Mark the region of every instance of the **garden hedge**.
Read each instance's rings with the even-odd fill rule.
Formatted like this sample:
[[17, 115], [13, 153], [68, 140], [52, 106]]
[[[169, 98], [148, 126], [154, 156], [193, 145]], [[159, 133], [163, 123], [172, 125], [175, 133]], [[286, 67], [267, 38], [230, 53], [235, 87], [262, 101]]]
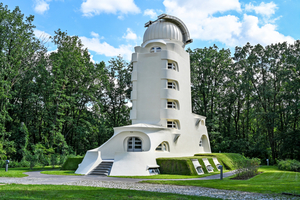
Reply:
[[82, 162], [83, 158], [84, 157], [68, 157], [64, 164], [62, 165], [61, 169], [64, 170], [76, 170], [78, 168], [78, 164], [80, 164]]

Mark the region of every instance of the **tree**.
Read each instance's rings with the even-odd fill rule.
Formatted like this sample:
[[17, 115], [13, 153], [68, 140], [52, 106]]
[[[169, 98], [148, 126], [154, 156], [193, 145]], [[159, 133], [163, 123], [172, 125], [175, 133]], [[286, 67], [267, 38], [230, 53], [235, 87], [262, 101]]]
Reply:
[[14, 101], [13, 96], [16, 92], [16, 86], [29, 70], [36, 66], [40, 56], [45, 50], [41, 45], [39, 41], [34, 37], [33, 30], [35, 27], [32, 23], [34, 17], [31, 15], [25, 19], [18, 6], [11, 12], [6, 5], [5, 8], [1, 2], [0, 5], [0, 67], [1, 65], [0, 72], [0, 140], [6, 153], [11, 155], [16, 152], [14, 141], [10, 139], [12, 132], [14, 119], [12, 118]]

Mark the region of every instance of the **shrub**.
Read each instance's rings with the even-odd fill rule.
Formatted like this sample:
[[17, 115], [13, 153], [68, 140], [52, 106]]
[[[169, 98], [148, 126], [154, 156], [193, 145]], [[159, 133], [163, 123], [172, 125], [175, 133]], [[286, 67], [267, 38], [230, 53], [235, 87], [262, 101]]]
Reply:
[[50, 159], [51, 164], [54, 170], [55, 165], [58, 164], [58, 155], [56, 154], [51, 154]]
[[241, 159], [245, 159], [243, 158], [245, 157], [240, 154], [236, 153], [213, 153], [205, 154], [201, 153], [203, 154], [195, 154], [195, 156], [206, 156], [204, 157], [210, 156], [217, 157], [220, 163], [224, 168], [225, 169], [229, 170], [233, 170], [235, 169], [232, 163], [232, 161]]
[[294, 159], [295, 160], [288, 159], [286, 160], [282, 160], [278, 161], [278, 167], [280, 170], [284, 170], [291, 171], [300, 172], [300, 162]]
[[157, 161], [157, 163], [160, 167], [160, 173], [163, 174], [169, 174], [188, 175], [197, 175], [197, 173], [193, 165], [191, 160], [188, 158], [159, 158], [155, 160]]
[[76, 170], [78, 168], [78, 164], [80, 164], [82, 162], [83, 158], [84, 157], [68, 157], [64, 163], [61, 168], [63, 170]]
[[32, 171], [33, 169], [33, 167], [37, 164], [39, 159], [37, 154], [33, 153], [35, 154], [33, 154], [26, 150], [25, 153], [25, 160], [29, 162], [29, 166]]
[[258, 173], [258, 169], [261, 161], [257, 158], [247, 159], [249, 158], [243, 158], [245, 159], [241, 159], [233, 160], [232, 163], [235, 169], [236, 169], [234, 173], [236, 174], [236, 178], [238, 178], [245, 179], [250, 178], [254, 176]]

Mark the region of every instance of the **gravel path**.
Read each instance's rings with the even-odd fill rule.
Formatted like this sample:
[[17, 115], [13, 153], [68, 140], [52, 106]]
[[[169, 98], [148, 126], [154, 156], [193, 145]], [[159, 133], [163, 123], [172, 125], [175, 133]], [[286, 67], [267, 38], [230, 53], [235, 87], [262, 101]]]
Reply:
[[32, 184], [42, 184], [65, 185], [70, 185], [87, 186], [98, 187], [113, 188], [124, 189], [137, 190], [157, 192], [170, 193], [174, 193], [188, 195], [203, 196], [219, 198], [224, 199], [234, 199], [238, 200], [249, 199], [269, 200], [290, 199], [300, 199], [299, 197], [293, 197], [278, 195], [273, 195], [254, 193], [237, 191], [225, 190], [214, 189], [201, 187], [187, 186], [164, 185], [156, 184], [139, 183], [140, 179], [134, 179], [120, 178], [97, 176], [65, 176], [51, 175], [41, 174], [38, 172], [27, 172], [28, 177], [20, 178], [12, 178], [0, 177], [0, 183]]

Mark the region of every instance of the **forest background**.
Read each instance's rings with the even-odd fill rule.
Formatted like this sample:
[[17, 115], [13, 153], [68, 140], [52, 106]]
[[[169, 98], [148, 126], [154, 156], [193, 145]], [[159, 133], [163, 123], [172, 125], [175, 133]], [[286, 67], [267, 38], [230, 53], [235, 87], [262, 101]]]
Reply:
[[[17, 6], [12, 12], [0, 2], [0, 138], [0, 157], [3, 161], [8, 158], [20, 162], [26, 157], [39, 153], [48, 156], [84, 155], [87, 150], [98, 147], [113, 135], [113, 127], [121, 126], [130, 124], [128, 102], [130, 98], [132, 65], [124, 61], [121, 56], [111, 59], [108, 64], [91, 62], [90, 55], [77, 36], [71, 36], [60, 30], [55, 31], [55, 36], [48, 38], [36, 38], [34, 34], [33, 16], [25, 17]], [[299, 99], [300, 87], [300, 40], [292, 44], [283, 43], [271, 44], [264, 47], [260, 45], [251, 46], [248, 42], [244, 47], [236, 47], [233, 55], [229, 49], [220, 49], [216, 46], [205, 48], [189, 49], [191, 64], [192, 109], [194, 113], [207, 117], [206, 122], [211, 144], [212, 152], [237, 152], [249, 157], [258, 157], [264, 160], [268, 158], [274, 163], [279, 159], [284, 159], [288, 158], [300, 160], [300, 103]], [[57, 46], [57, 51], [48, 52], [45, 43], [50, 41]]]

